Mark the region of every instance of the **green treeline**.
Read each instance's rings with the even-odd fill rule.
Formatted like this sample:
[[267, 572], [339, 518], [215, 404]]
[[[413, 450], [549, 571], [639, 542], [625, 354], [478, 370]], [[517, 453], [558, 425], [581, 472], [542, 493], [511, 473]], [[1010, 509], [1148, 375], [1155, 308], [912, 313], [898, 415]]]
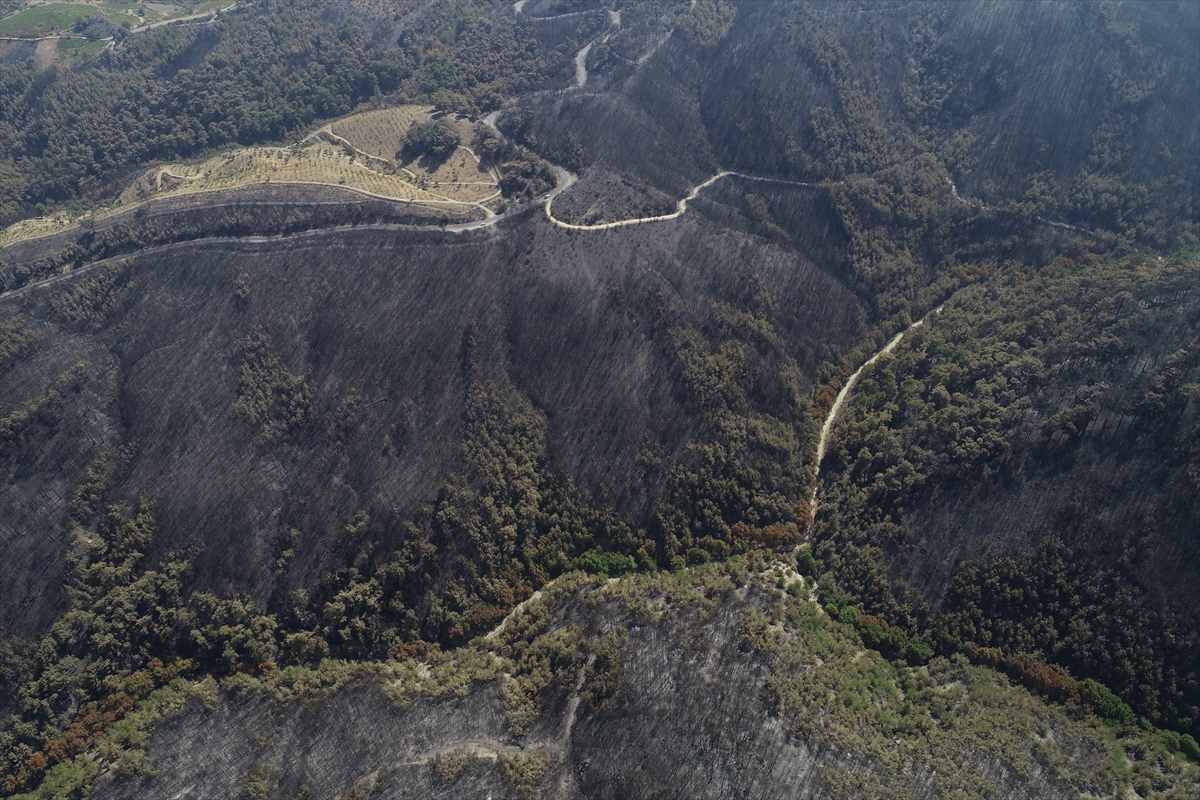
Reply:
[[578, 490], [551, 470], [546, 452], [546, 420], [525, 402], [513, 403], [499, 387], [478, 381], [470, 390], [464, 420], [464, 471], [447, 476], [425, 518], [406, 521], [394, 519], [384, 510], [374, 518], [364, 512], [350, 524], [366, 532], [373, 525], [398, 525], [407, 532], [404, 544], [382, 563], [340, 570], [299, 595], [285, 619], [286, 627], [305, 631], [294, 640], [310, 650], [297, 650], [294, 657], [302, 661], [324, 652], [360, 657], [381, 657], [419, 640], [460, 643], [496, 624], [511, 608], [560, 573], [583, 566], [599, 573], [614, 567], [610, 556], [595, 555], [578, 563], [575, 559], [588, 551], [644, 553], [651, 544], [610, 510], [594, 507]]
[[[170, 680], [181, 668], [220, 672], [256, 667], [276, 656], [276, 621], [261, 614], [248, 602], [238, 598], [225, 599], [192, 590], [192, 551], [173, 551], [156, 560], [147, 557], [157, 532], [154, 502], [145, 496], [133, 504], [107, 504], [107, 489], [120, 478], [138, 449], [133, 445], [99, 456], [87, 470], [70, 503], [71, 542], [65, 588], [67, 610], [42, 638], [28, 643], [5, 638], [0, 653], [0, 678], [15, 690], [15, 713], [0, 726], [0, 769], [6, 776], [6, 793], [37, 786], [45, 770], [87, 748], [97, 734], [110, 726], [150, 690]], [[60, 724], [64, 716], [75, 723], [65, 732]]]
[[[774, 307], [770, 294], [760, 291], [738, 303], [715, 301], [700, 320], [690, 323], [666, 309], [664, 313], [691, 411], [705, 422], [705, 436], [689, 444], [681, 462], [671, 465], [667, 496], [656, 511], [655, 528], [664, 564], [701, 563], [764, 544], [777, 547], [796, 542], [809, 520], [805, 487], [811, 475], [803, 460], [814, 433], [814, 421], [808, 413], [800, 372], [770, 320]], [[652, 450], [642, 458], [652, 467], [661, 464], [661, 456]]]
[[1125, 712], [1103, 712], [1117, 721], [1129, 723], [1141, 716], [1159, 725], [1200, 735], [1196, 720], [1200, 705], [1195, 658], [1200, 637], [1166, 610], [1156, 607], [1141, 588], [1119, 569], [1098, 564], [1095, 556], [1082, 547], [1069, 548], [1055, 537], [1019, 559], [995, 557], [964, 563], [948, 590], [945, 614], [939, 618], [940, 632], [960, 641], [980, 642], [1004, 652], [1051, 661], [1067, 668], [1075, 675], [1092, 676], [1118, 692]]
[[[330, 655], [360, 659], [382, 659], [427, 651], [429, 642], [462, 643], [494, 626], [513, 606], [562, 572], [580, 567], [628, 572], [627, 557], [614, 557], [612, 550], [644, 552], [648, 543], [610, 512], [595, 509], [547, 468], [545, 420], [525, 403], [513, 406], [500, 388], [479, 382], [471, 390], [465, 417], [464, 473], [448, 477], [424, 525], [404, 523], [409, 538], [382, 563], [341, 570], [306, 591], [295, 592], [285, 613], [266, 615], [243, 597], [220, 598], [194, 589], [191, 551], [174, 551], [156, 561], [147, 557], [157, 530], [153, 502], [146, 497], [133, 505], [107, 504], [107, 489], [117, 481], [137, 450], [133, 446], [99, 457], [87, 470], [71, 504], [72, 543], [67, 588], [69, 609], [42, 639], [24, 644], [5, 638], [2, 665], [4, 683], [16, 687], [20, 703], [0, 734], [0, 772], [10, 776], [6, 792], [37, 785], [43, 771], [78, 751], [50, 745], [59, 739], [61, 715], [94, 702], [99, 709], [140, 667], [183, 659], [194, 669], [222, 674], [313, 662]], [[244, 411], [274, 436], [289, 426], [296, 395], [305, 396], [305, 380], [282, 366], [265, 329], [257, 326], [239, 341]], [[514, 725], [536, 710], [537, 697], [546, 688], [535, 659], [564, 657], [557, 635], [546, 640], [549, 649], [522, 655], [529, 680], [515, 684], [506, 700]], [[588, 701], [599, 705], [612, 690], [610, 674], [619, 668], [620, 641], [601, 642], [601, 657], [592, 671], [597, 687]], [[584, 659], [578, 652], [559, 669], [561, 684], [571, 686]], [[370, 515], [360, 512], [345, 528], [350, 536], [373, 524]]]
[[121, 302], [135, 284], [126, 278], [126, 265], [115, 261], [83, 279], [71, 282], [67, 287], [56, 292], [51, 299], [51, 306], [58, 314], [70, 323], [101, 323]]
[[[717, 325], [708, 336], [676, 319], [672, 336], [697, 411], [710, 419], [710, 438], [694, 443], [684, 465], [664, 464], [673, 497], [652, 532], [633, 528], [615, 512], [593, 502], [549, 465], [546, 419], [527, 402], [477, 376], [470, 387], [463, 419], [462, 470], [447, 476], [432, 506], [416, 519], [401, 520], [388, 508], [365, 508], [344, 525], [345, 538], [368, 540], [393, 525], [404, 533], [396, 550], [367, 556], [292, 594], [270, 615], [241, 596], [221, 598], [194, 589], [190, 550], [147, 559], [156, 531], [152, 501], [113, 506], [107, 499], [108, 486], [118, 484], [134, 449], [103, 455], [86, 472], [72, 504], [70, 609], [41, 641], [22, 644], [6, 639], [5, 682], [17, 688], [22, 701], [5, 727], [3, 768], [17, 786], [36, 786], [39, 773], [56, 762], [44, 759], [65, 708], [101, 704], [148, 662], [184, 659], [195, 669], [218, 674], [316, 662], [329, 656], [371, 660], [420, 654], [440, 644], [459, 645], [495, 626], [512, 607], [559, 575], [576, 569], [608, 576], [708, 561], [765, 545], [781, 546], [795, 541], [806, 472], [799, 467], [810, 420], [794, 373], [764, 315], [721, 305], [711, 310]], [[320, 435], [319, 407], [308, 378], [283, 362], [265, 326], [255, 326], [237, 340], [234, 354], [240, 373], [238, 408], [265, 447], [286, 436]], [[506, 689], [505, 704], [516, 730], [536, 716], [537, 698], [552, 681], [571, 686], [584, 658], [577, 641], [556, 634], [520, 661], [527, 677]], [[586, 702], [599, 708], [612, 691], [622, 642], [616, 632], [599, 646]], [[121, 285], [116, 270], [63, 308], [93, 308], [109, 286]], [[794, 398], [785, 416], [772, 418], [763, 410], [778, 392]], [[341, 418], [354, 415], [352, 395], [339, 405], [329, 434], [336, 437]], [[467, 349], [472, 375], [479, 370], [469, 336]], [[748, 391], [738, 383], [752, 375], [762, 386]], [[290, 554], [284, 552], [277, 567], [286, 571]]]
[[82, 362], [78, 362], [61, 374], [42, 397], [24, 404], [18, 408], [6, 410], [0, 407], [0, 454], [7, 450], [19, 450], [28, 437], [29, 429], [39, 426], [52, 430], [61, 420], [63, 408], [63, 393], [69, 391], [78, 391], [82, 384], [85, 374], [85, 368]]
[[1041, 756], [1061, 780], [1078, 780], [1076, 792], [1105, 796], [1133, 785], [1141, 796], [1186, 797], [1189, 789], [1172, 783], [1172, 775], [1187, 774], [1174, 753], [1184, 752], [1194, 759], [1192, 739], [1167, 732], [1157, 733], [1163, 749], [1141, 746], [1124, 752], [1157, 753], [1158, 766], [1111, 756], [1135, 741], [1145, 741], [1151, 737], [1122, 718], [1113, 728], [1076, 710], [1091, 703], [1106, 721], [1109, 710], [1119, 712], [1120, 700], [1095, 681], [1082, 681], [1078, 705], [1056, 706], [1009, 688], [1019, 683], [1045, 694], [1046, 683], [1030, 680], [1042, 665], [1026, 665], [1030, 674], [1022, 676], [998, 660], [952, 652], [934, 654], [931, 644], [859, 611], [845, 594], [828, 588], [829, 574], [822, 576], [820, 598], [825, 614], [809, 594], [810, 580], [789, 581], [782, 564], [778, 564], [776, 590], [765, 592], [769, 602], [765, 610], [747, 609], [742, 622], [744, 643], [753, 651], [777, 658], [765, 686], [792, 733], [807, 740], [838, 745], [886, 766], [876, 776], [856, 762], [836, 771], [827, 784], [838, 796], [899, 794], [908, 796], [933, 789], [941, 796], [976, 796], [987, 783], [971, 753], [995, 753], [1019, 773], [1039, 769], [1021, 749], [1063, 740], [1046, 735], [1063, 723], [1048, 725], [1045, 717], [1035, 723], [1029, 712], [1038, 706], [1091, 729], [1104, 743], [1082, 759], [1096, 759], [1088, 764], [1041, 750]]

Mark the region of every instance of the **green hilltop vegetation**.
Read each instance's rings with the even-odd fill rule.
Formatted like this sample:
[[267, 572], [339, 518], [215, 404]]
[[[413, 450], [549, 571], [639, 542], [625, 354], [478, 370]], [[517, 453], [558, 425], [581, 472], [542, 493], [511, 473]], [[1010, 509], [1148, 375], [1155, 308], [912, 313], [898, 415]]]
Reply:
[[[1014, 769], [1013, 780], [1028, 780], [1041, 768], [1076, 793], [1102, 797], [1131, 784], [1146, 796], [1186, 797], [1200, 769], [1130, 724], [1101, 722], [1073, 703], [1057, 706], [1010, 682], [1005, 673], [958, 656], [927, 658], [915, 666], [862, 647], [871, 634], [816, 604], [812, 580], [798, 576], [790, 560], [765, 559], [757, 552], [698, 569], [629, 576], [614, 582], [571, 572], [504, 624], [499, 635], [450, 650], [431, 645], [387, 661], [323, 660], [315, 668], [231, 661], [228, 669], [196, 678], [203, 660], [149, 661], [147, 666], [107, 685], [111, 695], [87, 706], [88, 717], [34, 757], [7, 789], [17, 797], [73, 796], [92, 785], [101, 771], [131, 780], [155, 778], [145, 750], [154, 727], [171, 718], [190, 718], [228, 704], [264, 697], [280, 709], [296, 704], [319, 705], [360, 685], [378, 686], [386, 703], [403, 710], [418, 699], [462, 701], [498, 683], [505, 728], [520, 743], [562, 691], [578, 692], [580, 717], [639, 701], [618, 690], [622, 676], [641, 675], [645, 667], [634, 648], [642, 628], [694, 631], [693, 637], [715, 636], [727, 617], [742, 658], [760, 659], [768, 670], [766, 704], [792, 730], [819, 746], [834, 749], [859, 766], [822, 768], [817, 785], [834, 794], [891, 790], [911, 791], [927, 775], [940, 794], [977, 793], [988, 781], [975, 752], [995, 753]], [[560, 769], [557, 756], [530, 742], [531, 750], [488, 762], [465, 748], [428, 760], [427, 768], [452, 785], [467, 768], [490, 770], [510, 786], [531, 791], [540, 788], [549, 768]], [[190, 634], [212, 654], [223, 637], [225, 654], [262, 659], [275, 653], [244, 649], [265, 631], [226, 634], [241, 612], [202, 597], [207, 623]], [[115, 540], [131, 544], [146, 533], [146, 510], [131, 509]], [[46, 770], [42, 791], [21, 795], [37, 770]], [[89, 720], [106, 714], [119, 720], [97, 730]], [[161, 574], [152, 580], [165, 589], [173, 577]]]

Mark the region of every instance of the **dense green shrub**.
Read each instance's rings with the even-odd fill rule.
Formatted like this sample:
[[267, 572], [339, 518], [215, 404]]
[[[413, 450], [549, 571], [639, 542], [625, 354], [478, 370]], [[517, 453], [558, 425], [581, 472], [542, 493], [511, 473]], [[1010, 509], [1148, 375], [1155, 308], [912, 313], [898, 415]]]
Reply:
[[1200, 746], [1195, 739], [1189, 734], [1184, 734], [1180, 736], [1180, 750], [1186, 755], [1194, 761], [1200, 762]]
[[85, 368], [83, 362], [78, 362], [60, 375], [42, 397], [24, 404], [20, 408], [14, 409], [0, 417], [0, 452], [18, 445], [29, 436], [36, 426], [52, 430], [61, 420], [63, 405], [62, 397], [64, 392], [79, 389], [85, 377]]
[[534, 154], [528, 153], [500, 164], [500, 188], [505, 197], [530, 200], [552, 189], [557, 184], [557, 177], [550, 164]]
[[531, 794], [543, 780], [546, 774], [548, 766], [546, 759], [538, 753], [524, 753], [502, 754], [499, 759], [502, 772], [509, 783], [515, 788], [526, 794]]
[[797, 556], [797, 571], [802, 575], [809, 577], [815, 577], [819, 574], [821, 569], [820, 562], [814, 557], [810, 548], [803, 548]]
[[267, 443], [285, 433], [299, 429], [309, 417], [314, 399], [314, 391], [303, 374], [291, 372], [283, 363], [272, 342], [269, 332], [262, 326], [255, 326], [236, 342], [241, 359], [238, 409], [246, 414], [252, 427], [257, 429], [261, 442]]
[[590, 551], [571, 561], [571, 568], [582, 570], [591, 574], [616, 577], [634, 571], [639, 567], [633, 557], [612, 552], [600, 552]]
[[442, 756], [434, 757], [434, 769], [442, 779], [448, 782], [454, 782], [470, 763], [471, 757], [467, 751], [456, 751]]
[[1081, 682], [1080, 686], [1084, 695], [1103, 719], [1114, 724], [1131, 724], [1135, 721], [1136, 717], [1132, 709], [1117, 696], [1104, 686], [1093, 679], [1089, 678]]
[[445, 160], [456, 150], [460, 143], [460, 136], [450, 123], [444, 119], [422, 121], [412, 126], [406, 134], [403, 143], [403, 152], [406, 158], [428, 157], [431, 161], [439, 163]]
[[125, 277], [126, 266], [120, 262], [115, 262], [85, 278], [74, 281], [64, 289], [58, 291], [52, 296], [51, 305], [63, 318], [74, 323], [88, 323], [103, 321], [111, 311], [115, 310], [135, 284]]
[[4, 370], [19, 358], [37, 338], [35, 333], [29, 329], [21, 317], [0, 319], [0, 370]]

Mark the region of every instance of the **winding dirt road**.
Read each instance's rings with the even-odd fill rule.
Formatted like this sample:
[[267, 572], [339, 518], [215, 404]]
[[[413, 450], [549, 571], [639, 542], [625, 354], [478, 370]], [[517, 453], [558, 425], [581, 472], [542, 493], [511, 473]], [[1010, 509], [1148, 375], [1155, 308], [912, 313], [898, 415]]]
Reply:
[[[575, 83], [566, 89], [552, 90], [534, 93], [533, 96], [571, 91], [582, 88], [587, 82], [588, 78], [586, 63], [589, 54], [594, 45], [605, 42], [613, 34], [611, 29], [589, 42], [575, 54], [574, 61], [576, 72]], [[543, 17], [526, 17], [531, 20], [546, 21], [581, 16], [588, 14], [596, 13], [596, 9]], [[621, 23], [621, 11], [607, 10], [613, 30], [619, 28]], [[514, 16], [521, 16], [527, 0], [518, 0], [513, 6]]]
[[833, 404], [824, 421], [818, 442], [817, 453], [813, 478], [814, 482], [810, 500], [810, 509], [814, 519], [816, 515], [819, 470], [826, 453], [828, 443], [832, 429], [842, 408], [852, 392], [862, 372], [884, 355], [892, 351], [909, 332], [921, 326], [934, 315], [942, 311], [944, 305], [937, 307], [902, 331], [897, 334], [886, 344], [866, 361], [851, 375], [837, 395]]
[[216, 17], [218, 13], [224, 13], [232, 10], [238, 6], [236, 2], [222, 8], [215, 8], [209, 11], [191, 15], [163, 20], [157, 22], [149, 23], [130, 29], [128, 33], [139, 33], [174, 24], [190, 24], [199, 21], [206, 21]]
[[[481, 220], [444, 225], [411, 225], [392, 223], [361, 225], [344, 225], [301, 232], [269, 236], [211, 237], [167, 244], [96, 261], [23, 287], [0, 294], [0, 301], [22, 295], [87, 273], [101, 266], [135, 255], [147, 254], [187, 245], [220, 242], [261, 243], [321, 235], [350, 230], [371, 230], [464, 233], [492, 227], [502, 220], [519, 212], [519, 208], [500, 215], [480, 203], [469, 203], [465, 201], [415, 201], [392, 198], [349, 187], [337, 187], [343, 190], [375, 198], [421, 205], [440, 203], [477, 206], [487, 212], [488, 216]], [[724, 177], [735, 176], [748, 180], [818, 188], [825, 185], [754, 176], [724, 170], [697, 186], [678, 203], [677, 210], [672, 214], [589, 225], [576, 225], [560, 221], [551, 214], [552, 202], [575, 183], [576, 179], [563, 167], [551, 164], [558, 178], [558, 184], [542, 198], [548, 219], [558, 227], [573, 230], [592, 231], [676, 219], [686, 211], [688, 201], [693, 199], [704, 189]], [[500, 112], [488, 114], [483, 122], [494, 129]], [[275, 185], [329, 185], [315, 182], [278, 181]], [[214, 189], [213, 194], [230, 191], [226, 189]], [[154, 200], [148, 200], [138, 205], [147, 205]], [[159, 173], [159, 180], [167, 169]]]
[[284, 234], [221, 237], [215, 236], [169, 243], [105, 258], [24, 286], [0, 294], [0, 302], [20, 297], [41, 289], [82, 276], [111, 263], [140, 256], [165, 252], [179, 248], [217, 244], [237, 245], [242, 244], [259, 244], [318, 237], [341, 232], [371, 230], [396, 232], [400, 231], [436, 234], [448, 233], [457, 234], [491, 226], [507, 215], [495, 215], [490, 219], [446, 225], [417, 225], [394, 223], [343, 225]]
[[[555, 225], [565, 229], [587, 231], [603, 230], [632, 225], [672, 220], [681, 216], [687, 209], [688, 202], [695, 199], [702, 190], [712, 185], [724, 177], [733, 176], [749, 180], [807, 187], [820, 187], [834, 184], [817, 184], [754, 176], [731, 171], [722, 171], [692, 189], [688, 195], [678, 201], [676, 211], [669, 214], [620, 220], [612, 222], [583, 225], [568, 223], [554, 217], [551, 208], [554, 197], [561, 193], [562, 187], [546, 197], [545, 209], [547, 218]], [[555, 167], [562, 174], [566, 174], [565, 170]]]

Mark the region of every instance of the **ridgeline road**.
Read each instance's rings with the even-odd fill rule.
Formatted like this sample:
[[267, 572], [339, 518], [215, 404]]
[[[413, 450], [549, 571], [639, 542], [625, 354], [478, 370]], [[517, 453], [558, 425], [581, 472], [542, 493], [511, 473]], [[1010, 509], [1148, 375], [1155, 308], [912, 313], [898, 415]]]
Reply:
[[240, 245], [245, 244], [261, 244], [316, 237], [342, 232], [369, 230], [459, 234], [492, 226], [507, 215], [494, 215], [486, 220], [448, 225], [417, 225], [394, 223], [383, 223], [360, 225], [343, 225], [309, 230], [300, 232], [263, 236], [207, 237], [174, 242], [147, 248], [94, 261], [67, 272], [63, 272], [37, 282], [0, 294], [0, 303], [26, 295], [40, 289], [83, 276], [105, 265], [139, 256], [165, 252], [173, 249], [212, 244]]
[[161, 27], [174, 24], [191, 24], [200, 21], [207, 21], [211, 18], [215, 18], [218, 13], [231, 11], [238, 6], [236, 2], [222, 8], [215, 8], [205, 12], [150, 23], [130, 29], [128, 33], [140, 33]]
[[[292, 233], [267, 236], [209, 237], [165, 244], [99, 260], [22, 287], [0, 294], [0, 301], [21, 296], [35, 290], [83, 275], [101, 266], [122, 259], [188, 245], [220, 242], [235, 243], [262, 243], [355, 230], [413, 231], [443, 233], [464, 233], [492, 227], [502, 220], [520, 212], [520, 208], [499, 215], [482, 204], [463, 201], [419, 201], [403, 200], [348, 187], [336, 187], [342, 190], [376, 198], [420, 205], [431, 205], [437, 203], [474, 206], [487, 212], [487, 216], [481, 220], [450, 224], [413, 225], [394, 223], [384, 223], [364, 225], [343, 225]], [[679, 218], [686, 210], [688, 201], [695, 198], [700, 191], [724, 177], [734, 176], [749, 180], [820, 188], [827, 184], [815, 184], [752, 176], [728, 171], [721, 172], [694, 188], [688, 196], [679, 201], [677, 210], [673, 214], [590, 225], [573, 225], [554, 218], [551, 212], [552, 202], [577, 181], [564, 167], [551, 164], [558, 178], [558, 184], [541, 198], [548, 218], [553, 224], [566, 229], [592, 231]], [[330, 185], [313, 182], [280, 181], [274, 185]], [[487, 115], [483, 122], [494, 129], [499, 111]], [[208, 190], [215, 195], [231, 191], [227, 189]], [[148, 200], [138, 205], [145, 205], [154, 201]]]
[[[546, 198], [545, 210], [547, 218], [554, 224], [565, 229], [587, 231], [603, 230], [632, 225], [673, 220], [681, 216], [687, 209], [688, 202], [695, 199], [701, 191], [723, 178], [731, 176], [753, 181], [767, 182], [814, 188], [820, 188], [835, 184], [817, 184], [754, 176], [731, 171], [722, 171], [692, 189], [688, 195], [678, 201], [676, 211], [669, 214], [620, 220], [611, 222], [583, 225], [568, 223], [554, 217], [551, 208], [553, 200], [565, 188], [562, 184]], [[567, 175], [566, 171], [556, 166], [561, 175]]]

